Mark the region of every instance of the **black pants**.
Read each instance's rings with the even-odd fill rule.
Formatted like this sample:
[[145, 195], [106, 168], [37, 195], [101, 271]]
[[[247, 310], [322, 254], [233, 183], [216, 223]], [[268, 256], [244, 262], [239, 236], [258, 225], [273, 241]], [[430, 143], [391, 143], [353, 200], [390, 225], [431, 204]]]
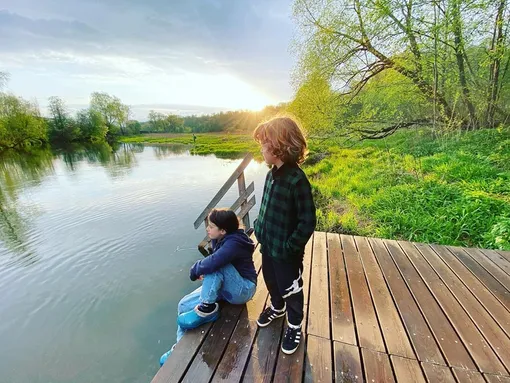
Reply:
[[296, 258], [296, 260], [291, 262], [285, 262], [277, 260], [269, 256], [262, 255], [262, 266], [263, 276], [271, 298], [271, 303], [275, 309], [282, 309], [286, 303], [287, 311], [287, 317], [290, 324], [295, 325], [301, 325], [303, 318], [303, 307], [304, 303], [302, 271], [303, 269], [303, 256]]

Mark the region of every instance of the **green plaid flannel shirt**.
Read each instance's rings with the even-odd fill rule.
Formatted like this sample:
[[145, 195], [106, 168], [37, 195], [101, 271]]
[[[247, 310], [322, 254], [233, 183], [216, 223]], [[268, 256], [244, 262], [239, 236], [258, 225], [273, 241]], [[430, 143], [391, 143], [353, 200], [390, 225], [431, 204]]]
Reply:
[[261, 205], [258, 218], [254, 226], [255, 234], [261, 246], [261, 253], [275, 258], [290, 261], [296, 257], [302, 256], [305, 246], [315, 229], [316, 221], [316, 211], [311, 191], [310, 183], [301, 168], [296, 164], [284, 164], [279, 169], [275, 166], [268, 173], [266, 177]]

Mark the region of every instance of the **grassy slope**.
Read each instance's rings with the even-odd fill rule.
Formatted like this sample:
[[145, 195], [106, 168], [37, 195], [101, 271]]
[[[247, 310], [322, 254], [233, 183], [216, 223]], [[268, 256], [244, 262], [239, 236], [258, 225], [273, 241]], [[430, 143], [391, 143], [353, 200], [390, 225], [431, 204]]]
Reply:
[[401, 132], [385, 140], [365, 142], [350, 149], [330, 148], [331, 156], [306, 170], [311, 177], [319, 210], [319, 229], [435, 243], [510, 249], [510, 129], [471, 132], [434, 139], [429, 131]]

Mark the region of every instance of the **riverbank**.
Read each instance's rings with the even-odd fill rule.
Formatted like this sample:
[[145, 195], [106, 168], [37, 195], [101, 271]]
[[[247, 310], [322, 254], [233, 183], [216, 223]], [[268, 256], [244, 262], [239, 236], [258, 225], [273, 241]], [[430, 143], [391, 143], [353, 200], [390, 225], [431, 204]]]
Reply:
[[257, 158], [261, 160], [260, 150], [257, 144], [250, 135], [222, 134], [214, 133], [196, 134], [196, 141], [193, 140], [193, 134], [173, 134], [158, 133], [127, 137], [122, 137], [119, 141], [127, 143], [164, 144], [174, 144], [191, 145], [190, 150], [191, 154], [204, 155], [213, 154], [219, 157], [238, 157], [243, 155], [248, 152], [253, 154]]
[[[429, 129], [402, 131], [385, 139], [358, 143], [348, 148], [329, 142], [318, 147], [311, 143], [315, 164], [304, 164], [304, 169], [310, 178], [316, 201], [318, 216], [317, 230], [422, 242], [485, 248], [510, 249], [510, 128], [495, 130], [483, 130], [436, 136]], [[190, 150], [196, 154], [215, 154], [219, 156], [235, 156], [250, 152], [260, 157], [258, 146], [249, 135], [197, 134], [196, 144]], [[158, 135], [123, 138], [123, 142], [194, 145], [192, 134]]]

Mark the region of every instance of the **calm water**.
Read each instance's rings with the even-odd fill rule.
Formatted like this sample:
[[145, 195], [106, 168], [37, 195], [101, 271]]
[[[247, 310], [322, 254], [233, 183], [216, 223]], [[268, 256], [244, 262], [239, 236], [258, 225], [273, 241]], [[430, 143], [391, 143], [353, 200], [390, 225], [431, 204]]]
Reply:
[[[178, 299], [199, 285], [188, 279], [188, 271], [193, 262], [201, 257], [196, 247], [204, 235], [204, 229], [194, 230], [193, 221], [241, 161], [190, 155], [185, 147], [120, 146], [115, 152], [106, 146], [56, 153], [42, 151], [27, 155], [0, 156], [0, 382], [148, 382], [157, 371], [159, 356], [175, 342], [175, 313]], [[257, 211], [267, 166], [253, 162], [246, 171], [247, 183], [255, 181], [257, 203], [251, 216]], [[237, 198], [235, 185], [220, 204], [227, 207]]]

